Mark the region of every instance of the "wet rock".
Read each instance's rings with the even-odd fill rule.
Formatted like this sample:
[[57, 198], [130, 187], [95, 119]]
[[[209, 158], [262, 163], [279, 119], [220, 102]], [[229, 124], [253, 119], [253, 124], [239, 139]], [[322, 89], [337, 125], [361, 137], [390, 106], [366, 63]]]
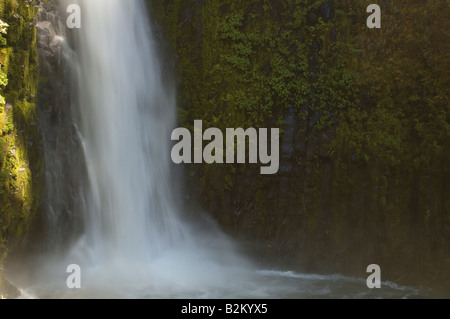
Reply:
[[334, 5], [332, 0], [330, 0], [326, 2], [320, 7], [320, 10], [322, 17], [326, 20], [332, 19], [334, 17], [335, 13]]
[[290, 159], [294, 151], [293, 145], [291, 144], [283, 144], [281, 148], [281, 153], [283, 158]]
[[292, 171], [293, 167], [292, 163], [288, 162], [282, 162], [280, 165], [279, 170], [280, 174], [285, 173], [290, 173]]
[[289, 107], [291, 108], [288, 108], [284, 117], [285, 124], [285, 128], [282, 140], [282, 149], [290, 149], [292, 145], [294, 140], [295, 126], [296, 122], [295, 115], [295, 110], [293, 107]]

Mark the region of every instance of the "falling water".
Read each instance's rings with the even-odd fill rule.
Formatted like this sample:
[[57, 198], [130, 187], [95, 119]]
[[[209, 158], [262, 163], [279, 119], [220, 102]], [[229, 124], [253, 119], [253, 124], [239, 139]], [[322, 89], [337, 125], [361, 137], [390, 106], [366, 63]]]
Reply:
[[[175, 90], [166, 79], [157, 51], [144, 0], [79, 0], [82, 10], [82, 28], [74, 31], [74, 51], [65, 45], [65, 55], [69, 57], [74, 96], [72, 99], [73, 137], [81, 147], [71, 147], [71, 154], [76, 158], [78, 169], [71, 172], [78, 192], [71, 192], [72, 207], [67, 209], [67, 196], [59, 198], [58, 190], [67, 179], [60, 178], [63, 164], [71, 161], [62, 161], [57, 152], [47, 152], [47, 176], [48, 190], [49, 232], [58, 233], [58, 215], [64, 210], [72, 210], [70, 221], [79, 220], [83, 230], [63, 254], [44, 254], [33, 270], [34, 280], [19, 285], [25, 297], [130, 297], [135, 298], [158, 297], [216, 298], [281, 297], [372, 297], [363, 280], [338, 276], [309, 275], [277, 271], [259, 271], [235, 252], [235, 247], [211, 222], [205, 227], [187, 221], [179, 200], [176, 179], [171, 168], [170, 149], [170, 134], [176, 122]], [[82, 289], [71, 290], [66, 287], [66, 267], [70, 264], [79, 264], [82, 271]], [[414, 295], [416, 291], [387, 282], [384, 296], [391, 297]], [[81, 174], [78, 166], [85, 166], [86, 174]], [[45, 140], [54, 141], [55, 136], [44, 136]], [[44, 130], [44, 134], [55, 135], [51, 130]]]
[[[154, 285], [156, 281], [182, 285], [185, 278], [193, 278], [197, 281], [205, 280], [210, 273], [215, 282], [223, 277], [223, 271], [212, 273], [202, 269], [224, 252], [201, 251], [199, 241], [205, 240], [195, 235], [189, 224], [181, 219], [179, 202], [172, 172], [170, 154], [170, 134], [175, 125], [176, 118], [175, 93], [170, 83], [166, 82], [156, 48], [144, 1], [102, 0], [82, 0], [83, 23], [81, 29], [76, 32], [75, 44], [77, 55], [73, 68], [77, 89], [76, 123], [83, 146], [87, 171], [88, 181], [85, 193], [85, 233], [71, 250], [70, 258], [93, 273], [91, 277], [101, 285], [112, 280], [139, 283], [145, 282]], [[223, 241], [221, 247], [230, 247]], [[228, 262], [235, 258], [228, 255]]]
[[[57, 243], [64, 237], [58, 229], [69, 231], [72, 223], [83, 225], [77, 239], [70, 244], [59, 245], [59, 254], [45, 254], [36, 272], [37, 283], [29, 291], [38, 296], [63, 296], [80, 294], [84, 296], [182, 296], [205, 295], [204, 289], [221, 287], [233, 279], [248, 277], [248, 262], [238, 255], [233, 244], [211, 223], [190, 223], [186, 218], [179, 195], [179, 189], [170, 156], [170, 135], [176, 124], [175, 89], [164, 72], [144, 1], [140, 0], [79, 0], [82, 11], [82, 27], [72, 32], [71, 45], [65, 45], [63, 51], [70, 67], [72, 94], [71, 100], [72, 138], [79, 147], [70, 147], [68, 152], [84, 165], [61, 159], [69, 157], [58, 148], [51, 152], [47, 149], [47, 182], [50, 194], [47, 199], [50, 240]], [[83, 290], [70, 292], [66, 286], [66, 267], [71, 264], [78, 264], [82, 269]], [[71, 196], [61, 196], [59, 190], [67, 180], [68, 172], [76, 181], [68, 192]], [[51, 146], [58, 132], [49, 130], [44, 132]], [[67, 165], [65, 174], [61, 173], [63, 165]], [[73, 207], [67, 208], [68, 197]]]
[[98, 0], [94, 1], [82, 1], [84, 24], [78, 35], [79, 71], [79, 128], [83, 140], [89, 179], [89, 192], [87, 196], [86, 239], [95, 253], [95, 258], [108, 259], [147, 260], [189, 238], [188, 231], [180, 221], [172, 194], [168, 136], [175, 123], [175, 108], [173, 90], [162, 81], [163, 75], [155, 50], [155, 43], [151, 35], [150, 25], [147, 20], [146, 9], [142, 1]]

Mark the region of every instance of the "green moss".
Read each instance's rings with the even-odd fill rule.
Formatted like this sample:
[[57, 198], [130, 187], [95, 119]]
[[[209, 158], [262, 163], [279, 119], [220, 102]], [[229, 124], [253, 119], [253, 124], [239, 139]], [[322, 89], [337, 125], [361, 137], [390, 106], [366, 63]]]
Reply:
[[[297, 121], [295, 134], [304, 142], [303, 151], [297, 151], [290, 161], [295, 169], [282, 179], [278, 176], [263, 178], [249, 166], [237, 170], [227, 165], [187, 168], [196, 172], [204, 204], [213, 210], [223, 224], [230, 225], [230, 205], [223, 200], [217, 204], [217, 194], [231, 194], [234, 203], [231, 209], [257, 210], [255, 219], [261, 229], [254, 230], [238, 222], [235, 230], [252, 237], [256, 234], [271, 233], [279, 221], [285, 219], [297, 224], [297, 232], [286, 234], [286, 240], [298, 239], [303, 250], [322, 258], [330, 258], [329, 264], [339, 263], [350, 268], [375, 258], [398, 267], [414, 264], [417, 272], [440, 273], [435, 267], [448, 272], [450, 213], [449, 163], [450, 159], [449, 80], [448, 1], [383, 1], [383, 26], [381, 30], [368, 30], [364, 22], [367, 17], [366, 8], [372, 1], [349, 0], [337, 1], [308, 0], [264, 1], [174, 1], [150, 1], [153, 15], [164, 29], [165, 38], [170, 40], [178, 66], [180, 125], [190, 128], [194, 119], [202, 119], [205, 127], [284, 127], [285, 108], [295, 107]], [[335, 15], [326, 19], [322, 8], [334, 6]], [[356, 263], [347, 256], [359, 256]]]
[[41, 185], [40, 179], [35, 177], [42, 171], [41, 160], [41, 155], [37, 149], [31, 145], [38, 145], [40, 140], [37, 124], [37, 116], [35, 108], [38, 77], [37, 70], [36, 32], [35, 21], [38, 10], [34, 2], [2, 0], [0, 4], [0, 19], [8, 23], [7, 32], [4, 36], [5, 41], [0, 41], [2, 47], [0, 53], [0, 95], [5, 97], [4, 102], [0, 107], [0, 243], [0, 266], [10, 247], [24, 237], [31, 222], [36, 212], [39, 201]]

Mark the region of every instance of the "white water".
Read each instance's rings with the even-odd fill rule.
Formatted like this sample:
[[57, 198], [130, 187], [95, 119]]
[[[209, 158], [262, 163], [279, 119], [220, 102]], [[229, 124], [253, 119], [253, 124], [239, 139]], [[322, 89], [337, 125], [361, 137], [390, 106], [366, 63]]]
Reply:
[[[170, 133], [175, 123], [175, 93], [172, 87], [163, 81], [163, 76], [144, 2], [140, 0], [81, 0], [82, 12], [82, 29], [75, 32], [77, 57], [72, 63], [78, 90], [78, 106], [75, 110], [76, 123], [82, 143], [88, 175], [84, 197], [84, 233], [63, 258], [50, 258], [46, 255], [39, 268], [35, 270], [35, 281], [22, 291], [24, 297], [64, 298], [68, 297], [97, 298], [258, 298], [360, 297], [373, 297], [374, 293], [366, 288], [364, 280], [335, 276], [304, 275], [291, 272], [259, 271], [236, 253], [234, 245], [213, 226], [207, 231], [195, 228], [183, 218], [183, 209], [178, 205], [177, 190], [170, 164]], [[70, 264], [79, 264], [82, 271], [82, 290], [69, 290], [66, 286], [66, 267]], [[416, 295], [416, 290], [386, 284], [387, 289], [382, 293], [387, 297], [402, 297]]]
[[178, 196], [179, 189], [171, 168], [170, 137], [176, 123], [175, 89], [165, 79], [157, 52], [144, 0], [81, 0], [82, 28], [74, 31], [75, 54], [71, 55], [74, 88], [76, 97], [72, 108], [87, 170], [87, 182], [78, 183], [86, 187], [82, 192], [82, 216], [85, 231], [64, 257], [45, 257], [35, 274], [35, 283], [24, 292], [29, 295], [59, 297], [68, 294], [66, 267], [70, 264], [80, 265], [82, 272], [82, 290], [69, 292], [71, 296], [101, 297], [154, 296], [179, 296], [204, 295], [207, 291], [216, 289], [240, 278], [248, 277], [248, 263], [236, 254], [233, 244], [213, 226], [209, 229], [192, 224], [185, 220]]
[[160, 64], [157, 58], [143, 1], [97, 0], [81, 2], [83, 10], [83, 28], [78, 32], [79, 78], [80, 133], [83, 139], [89, 176], [89, 192], [87, 200], [87, 220], [86, 241], [93, 254], [94, 263], [118, 260], [147, 261], [191, 238], [189, 231], [180, 221], [170, 185], [171, 176], [168, 137], [175, 122], [174, 92], [163, 83]]
[[115, 286], [120, 295], [120, 285], [152, 286], [152, 289], [161, 290], [177, 287], [182, 290], [221, 284], [232, 272], [230, 267], [225, 272], [222, 265], [238, 261], [232, 252], [217, 251], [231, 248], [225, 241], [205, 239], [194, 232], [181, 218], [182, 213], [178, 203], [176, 184], [171, 171], [170, 146], [170, 134], [175, 125], [176, 116], [175, 93], [171, 86], [163, 81], [162, 69], [156, 50], [144, 1], [102, 0], [84, 0], [80, 2], [83, 14], [83, 27], [77, 34], [77, 52], [79, 60], [76, 66], [79, 91], [79, 129], [84, 148], [89, 180], [86, 198], [85, 233], [69, 255], [73, 262], [83, 267], [86, 286], [92, 285], [104, 290], [105, 284]]

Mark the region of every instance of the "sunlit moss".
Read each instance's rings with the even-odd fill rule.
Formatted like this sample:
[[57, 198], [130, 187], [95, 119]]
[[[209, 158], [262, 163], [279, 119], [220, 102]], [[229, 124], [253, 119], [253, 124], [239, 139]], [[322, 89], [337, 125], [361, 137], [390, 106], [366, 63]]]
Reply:
[[40, 138], [37, 125], [36, 98], [38, 80], [37, 67], [36, 34], [35, 21], [38, 10], [34, 1], [29, 2], [4, 0], [0, 2], [0, 19], [8, 24], [7, 32], [2, 34], [5, 41], [0, 41], [0, 95], [5, 98], [0, 99], [0, 265], [6, 256], [8, 249], [15, 242], [24, 236], [36, 212], [40, 194], [40, 183], [36, 176], [41, 169], [41, 156], [36, 148]]

